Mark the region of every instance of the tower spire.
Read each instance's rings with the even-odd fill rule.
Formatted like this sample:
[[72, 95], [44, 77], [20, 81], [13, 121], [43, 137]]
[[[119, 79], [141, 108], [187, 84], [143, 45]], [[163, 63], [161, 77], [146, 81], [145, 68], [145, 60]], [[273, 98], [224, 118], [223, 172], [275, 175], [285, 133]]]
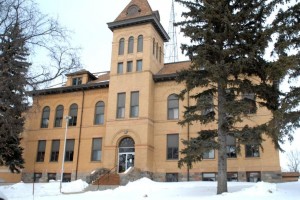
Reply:
[[165, 44], [165, 61], [168, 62], [177, 62], [178, 60], [178, 56], [177, 39], [177, 35], [176, 26], [174, 25], [176, 21], [175, 17], [176, 15], [175, 13], [174, 0], [172, 0], [172, 5], [170, 14], [169, 25], [168, 34], [170, 37], [170, 38], [169, 42]]

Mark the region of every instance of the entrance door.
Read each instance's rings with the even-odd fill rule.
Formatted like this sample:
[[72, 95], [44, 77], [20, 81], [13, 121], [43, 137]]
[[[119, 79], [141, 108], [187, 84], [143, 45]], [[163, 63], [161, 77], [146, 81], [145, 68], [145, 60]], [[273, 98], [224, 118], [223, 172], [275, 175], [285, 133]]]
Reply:
[[125, 154], [120, 153], [119, 156], [119, 173], [123, 173], [124, 172], [131, 167], [135, 166], [134, 165], [134, 153], [123, 153]]
[[134, 142], [131, 138], [125, 138], [123, 139], [122, 139], [119, 145], [119, 149], [118, 168], [118, 172], [121, 173], [125, 172], [129, 168], [134, 166], [135, 153]]

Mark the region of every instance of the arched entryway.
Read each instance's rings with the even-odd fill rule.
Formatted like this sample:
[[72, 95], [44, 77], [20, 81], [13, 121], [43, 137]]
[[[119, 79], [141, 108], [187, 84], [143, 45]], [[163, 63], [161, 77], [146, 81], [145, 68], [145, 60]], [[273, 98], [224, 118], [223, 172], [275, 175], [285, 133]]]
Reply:
[[125, 172], [129, 168], [134, 166], [135, 152], [135, 144], [133, 139], [129, 137], [125, 137], [127, 138], [124, 138], [120, 141], [118, 151], [118, 172], [121, 173]]

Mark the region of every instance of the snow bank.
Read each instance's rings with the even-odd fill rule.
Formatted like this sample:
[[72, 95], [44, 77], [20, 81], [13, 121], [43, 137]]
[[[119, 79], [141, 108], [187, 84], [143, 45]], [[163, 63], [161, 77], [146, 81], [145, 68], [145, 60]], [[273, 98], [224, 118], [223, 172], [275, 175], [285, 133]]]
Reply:
[[88, 187], [88, 184], [80, 179], [69, 183], [63, 184], [62, 191], [64, 193], [76, 193], [84, 191], [85, 188]]
[[243, 191], [245, 192], [249, 192], [251, 194], [263, 195], [266, 194], [275, 193], [277, 190], [276, 184], [273, 183], [259, 182], [257, 183], [253, 186], [254, 187], [244, 189]]
[[4, 199], [5, 200], [8, 198], [3, 194], [2, 194], [0, 190], [0, 198]]

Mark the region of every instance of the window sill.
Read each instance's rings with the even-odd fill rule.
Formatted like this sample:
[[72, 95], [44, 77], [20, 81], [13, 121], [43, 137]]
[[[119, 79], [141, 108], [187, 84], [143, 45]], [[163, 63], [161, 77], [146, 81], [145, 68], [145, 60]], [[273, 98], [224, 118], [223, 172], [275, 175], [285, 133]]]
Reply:
[[98, 161], [90, 161], [90, 163], [102, 163], [102, 161], [100, 160]]
[[248, 160], [253, 159], [260, 159], [262, 157], [245, 157], [245, 159], [250, 159]]
[[176, 122], [180, 120], [178, 119], [167, 119], [167, 121], [172, 121]]
[[101, 127], [105, 126], [105, 124], [94, 124], [93, 126]]
[[232, 160], [236, 160], [238, 158], [236, 157], [227, 157], [227, 159]]

